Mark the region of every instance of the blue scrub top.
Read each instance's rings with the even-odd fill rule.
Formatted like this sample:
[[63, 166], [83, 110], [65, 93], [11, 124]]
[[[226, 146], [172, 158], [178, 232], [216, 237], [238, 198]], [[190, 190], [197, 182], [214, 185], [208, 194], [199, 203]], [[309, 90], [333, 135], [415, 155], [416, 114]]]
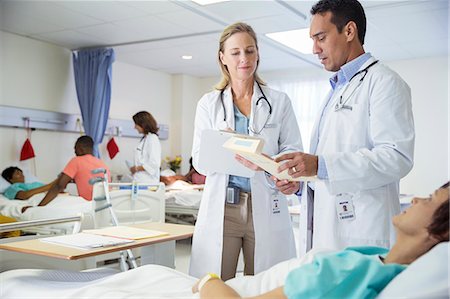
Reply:
[[9, 199], [15, 199], [18, 192], [21, 191], [28, 191], [45, 185], [39, 182], [33, 182], [31, 183], [15, 183], [10, 186], [4, 191], [3, 195]]
[[285, 295], [290, 299], [295, 298], [347, 298], [363, 299], [375, 298], [381, 291], [393, 278], [404, 270], [406, 266], [398, 264], [383, 264], [379, 257], [387, 254], [388, 250], [384, 248], [374, 247], [349, 247], [343, 251], [336, 253], [329, 253], [317, 254], [312, 263], [304, 265], [290, 272], [285, 282], [284, 291]]

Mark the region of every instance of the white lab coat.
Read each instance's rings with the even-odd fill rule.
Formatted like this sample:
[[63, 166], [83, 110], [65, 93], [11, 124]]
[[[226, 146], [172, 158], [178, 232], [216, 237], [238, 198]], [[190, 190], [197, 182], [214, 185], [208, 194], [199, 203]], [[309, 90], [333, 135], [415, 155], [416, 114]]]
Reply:
[[[223, 92], [223, 98], [226, 110], [226, 121], [224, 121], [224, 110], [221, 103], [219, 91], [213, 91], [203, 96], [198, 103], [196, 112], [192, 154], [194, 167], [207, 177], [194, 233], [189, 274], [200, 278], [208, 272], [221, 273], [221, 267], [225, 195], [228, 182], [228, 175], [219, 173], [208, 173], [198, 168], [200, 139], [203, 129], [215, 129], [220, 130], [228, 127], [234, 129], [234, 107], [230, 87]], [[255, 248], [254, 271], [258, 273], [277, 263], [296, 256], [293, 234], [285, 196], [278, 191], [271, 183], [262, 171], [257, 171], [254, 177], [250, 179], [252, 195], [252, 206], [255, 235]], [[282, 153], [302, 150], [302, 146], [300, 134], [290, 100], [286, 94], [262, 86], [264, 92], [273, 109], [272, 113], [260, 135], [265, 141], [263, 152], [272, 156]], [[255, 118], [255, 131], [259, 131], [264, 124], [269, 114], [269, 107], [263, 99], [257, 107], [256, 102], [261, 95], [259, 89], [255, 83], [252, 101], [252, 107], [249, 124], [252, 125]], [[279, 213], [273, 213], [274, 203], [277, 199], [279, 203]], [[250, 131], [250, 135], [255, 135]]]
[[[344, 88], [336, 92], [330, 100], [329, 109], [322, 120], [323, 128], [318, 141], [318, 117], [311, 137], [311, 153], [324, 157], [329, 179], [315, 182], [314, 201], [304, 189], [302, 201], [300, 229], [300, 255], [309, 249], [312, 232], [312, 248], [321, 248], [339, 249], [349, 246], [379, 246], [389, 248], [395, 239], [395, 232], [391, 222], [392, 217], [399, 213], [399, 180], [409, 172], [413, 165], [414, 141], [415, 137], [410, 87], [394, 72], [379, 62], [369, 69], [365, 78], [359, 86], [361, 74], [353, 79], [344, 94], [344, 98], [355, 91], [346, 104], [353, 108], [335, 111], [335, 106]], [[352, 199], [356, 219], [349, 221], [340, 221], [337, 216], [336, 199], [340, 195]], [[374, 61], [373, 56], [360, 68], [363, 69]], [[319, 117], [325, 108], [321, 107]], [[314, 220], [311, 224], [311, 215]]]
[[161, 145], [157, 134], [149, 133], [142, 138], [135, 150], [134, 159], [134, 166], [142, 166], [146, 171], [138, 171], [133, 175], [133, 179], [138, 183], [159, 184], [160, 177], [161, 155]]

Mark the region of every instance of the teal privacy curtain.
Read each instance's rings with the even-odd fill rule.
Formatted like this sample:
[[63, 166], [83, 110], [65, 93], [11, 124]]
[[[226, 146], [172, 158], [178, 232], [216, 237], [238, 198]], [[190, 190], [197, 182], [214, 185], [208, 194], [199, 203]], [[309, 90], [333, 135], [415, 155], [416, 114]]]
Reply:
[[112, 65], [114, 61], [115, 57], [113, 49], [99, 48], [101, 49], [93, 49], [74, 51], [73, 56], [74, 73], [77, 96], [82, 116], [85, 133], [91, 137], [94, 141], [94, 156], [99, 157], [98, 145], [101, 144], [105, 132], [109, 114], [111, 93]]

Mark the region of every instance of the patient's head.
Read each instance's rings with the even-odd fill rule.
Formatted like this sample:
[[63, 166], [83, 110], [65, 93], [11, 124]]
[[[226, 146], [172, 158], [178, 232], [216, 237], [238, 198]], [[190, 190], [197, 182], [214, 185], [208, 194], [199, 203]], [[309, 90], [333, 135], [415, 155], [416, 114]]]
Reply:
[[12, 184], [15, 183], [23, 183], [25, 180], [22, 170], [20, 168], [13, 166], [6, 168], [2, 173], [2, 177], [10, 183]]
[[93, 140], [90, 136], [85, 135], [80, 137], [79, 137], [76, 142], [74, 147], [76, 156], [80, 156], [88, 154], [92, 154], [93, 152], [94, 141]]
[[414, 198], [411, 203], [411, 205], [407, 210], [393, 218], [393, 223], [397, 230], [398, 235], [402, 236], [411, 237], [422, 239], [427, 242], [432, 246], [440, 242], [449, 240], [449, 182], [447, 182], [427, 198]]

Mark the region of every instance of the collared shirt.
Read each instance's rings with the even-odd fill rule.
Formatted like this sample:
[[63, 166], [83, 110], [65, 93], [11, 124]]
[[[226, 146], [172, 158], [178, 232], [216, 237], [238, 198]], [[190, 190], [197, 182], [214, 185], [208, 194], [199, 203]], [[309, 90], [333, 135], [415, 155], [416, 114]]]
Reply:
[[[249, 120], [245, 115], [241, 113], [236, 105], [234, 105], [235, 130], [237, 133], [249, 135], [248, 127], [249, 129]], [[229, 186], [237, 187], [241, 190], [245, 192], [250, 192], [251, 190], [250, 183], [250, 179], [248, 178], [238, 176], [230, 175], [229, 178]]]
[[[326, 115], [329, 111], [331, 106], [330, 101], [336, 91], [339, 90], [349, 83], [350, 80], [372, 56], [370, 53], [364, 53], [355, 59], [343, 65], [339, 71], [329, 79], [332, 90], [325, 106], [322, 112], [319, 123], [318, 132], [318, 139], [319, 141], [322, 131], [322, 121]], [[319, 156], [318, 167], [318, 178], [323, 179], [328, 179], [328, 174], [325, 162], [321, 156]]]

